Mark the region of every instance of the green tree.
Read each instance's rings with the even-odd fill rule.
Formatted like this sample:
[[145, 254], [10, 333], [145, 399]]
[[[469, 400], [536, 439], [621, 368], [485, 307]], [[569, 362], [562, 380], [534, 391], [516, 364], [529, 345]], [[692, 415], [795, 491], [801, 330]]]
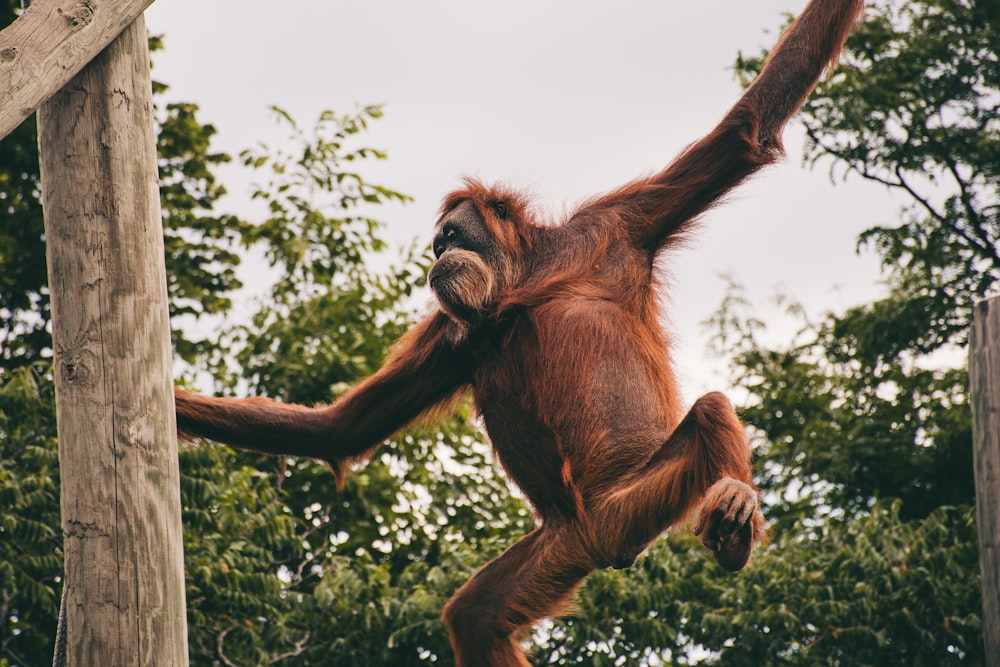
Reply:
[[[846, 44], [844, 64], [805, 105], [802, 119], [808, 138], [806, 160], [812, 164], [827, 162], [833, 175], [860, 176], [907, 195], [910, 201], [897, 227], [873, 227], [861, 235], [860, 245], [874, 249], [882, 259], [888, 291], [885, 297], [810, 324], [804, 317], [801, 335], [789, 346], [771, 350], [759, 343], [759, 326], [742, 312], [738, 293], [724, 306], [716, 322], [723, 348], [739, 357], [740, 382], [752, 395], [744, 415], [768, 436], [762, 452], [768, 488], [780, 491], [803, 479], [812, 485], [810, 498], [816, 503], [847, 511], [862, 510], [878, 497], [901, 497], [903, 517], [923, 517], [939, 505], [972, 502], [973, 494], [969, 417], [964, 367], [951, 368], [945, 354], [964, 347], [974, 302], [995, 289], [1000, 275], [1000, 108], [1000, 62], [996, 24], [988, 20], [987, 10], [995, 4], [970, 0], [934, 0], [918, 2], [880, 2]], [[761, 59], [740, 58], [736, 67], [746, 81], [759, 66]]]
[[59, 514], [59, 474], [55, 427], [54, 389], [47, 365], [38, 363], [0, 372], [0, 615], [0, 666], [51, 664], [52, 651], [61, 594], [62, 560], [62, 533]]
[[899, 502], [874, 505], [870, 512], [845, 522], [832, 521], [803, 534], [786, 536], [732, 587], [721, 591], [713, 608], [699, 610], [697, 601], [690, 610], [700, 627], [693, 635], [720, 655], [719, 664], [737, 666], [767, 664], [917, 666], [935, 667], [962, 664], [981, 665], [983, 654], [974, 509], [940, 507], [918, 522], [901, 519]]
[[[205, 316], [225, 314], [233, 308], [232, 295], [243, 286], [235, 272], [242, 259], [239, 251], [249, 226], [235, 215], [218, 213], [213, 209], [226, 190], [217, 181], [212, 169], [231, 160], [228, 155], [210, 152], [210, 142], [216, 131], [214, 126], [200, 123], [197, 118], [198, 107], [190, 103], [170, 103], [158, 110], [157, 147], [159, 159], [160, 194], [164, 225], [164, 239], [173, 346], [179, 357], [190, 364], [200, 357], [208, 357], [217, 346], [215, 342], [190, 338], [185, 327], [178, 323], [195, 321]], [[154, 90], [165, 92], [166, 86], [154, 82]], [[157, 47], [159, 40], [153, 37], [152, 46]]]
[[[0, 256], [0, 364], [6, 368], [31, 363], [50, 345], [50, 335], [45, 328], [49, 320], [47, 292], [43, 289], [47, 282], [44, 244], [42, 234], [42, 213], [39, 198], [38, 156], [36, 140], [37, 132], [34, 115], [0, 142]], [[6, 25], [5, 5], [0, 4], [0, 25]]]
[[[874, 249], [882, 259], [887, 293], [873, 302], [814, 319], [801, 304], [784, 302], [801, 324], [797, 337], [783, 346], [763, 343], [763, 329], [742, 292], [735, 286], [713, 320], [718, 351], [735, 359], [734, 378], [747, 397], [741, 413], [757, 431], [759, 465], [776, 541], [730, 591], [712, 603], [688, 636], [714, 653], [707, 661], [722, 664], [982, 664], [981, 617], [966, 370], [950, 361], [964, 349], [973, 303], [997, 288], [1000, 266], [996, 250], [1000, 234], [1000, 152], [998, 34], [993, 4], [968, 0], [885, 1], [873, 8], [845, 47], [845, 64], [821, 84], [802, 110], [808, 164], [828, 164], [831, 174], [873, 180], [910, 197], [898, 226], [873, 227], [860, 236], [859, 247]], [[736, 70], [746, 82], [760, 67], [763, 57], [739, 58]]]

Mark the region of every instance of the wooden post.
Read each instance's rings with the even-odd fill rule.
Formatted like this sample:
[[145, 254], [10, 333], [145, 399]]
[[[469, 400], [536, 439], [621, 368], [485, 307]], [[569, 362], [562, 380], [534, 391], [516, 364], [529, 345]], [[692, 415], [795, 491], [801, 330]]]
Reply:
[[970, 402], [972, 408], [977, 519], [982, 580], [984, 641], [987, 667], [1000, 667], [1000, 298], [994, 298], [978, 304], [975, 311], [970, 344]]
[[146, 29], [141, 16], [38, 111], [41, 172], [52, 314], [65, 559], [66, 664], [72, 667], [179, 666], [188, 665], [177, 449], [174, 423], [167, 299]]
[[103, 0], [99, 2], [74, 0], [34, 0], [30, 3], [21, 0], [27, 11], [0, 32], [0, 138], [4, 137], [61, 88], [112, 41], [122, 30], [140, 16], [153, 0]]

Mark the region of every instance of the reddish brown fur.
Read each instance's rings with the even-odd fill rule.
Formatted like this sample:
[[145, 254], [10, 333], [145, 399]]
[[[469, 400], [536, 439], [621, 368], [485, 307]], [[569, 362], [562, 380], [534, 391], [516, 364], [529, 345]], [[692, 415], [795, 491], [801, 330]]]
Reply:
[[264, 452], [314, 457], [328, 461], [339, 479], [397, 430], [470, 387], [501, 464], [535, 509], [540, 526], [473, 577], [448, 604], [444, 613], [459, 665], [527, 665], [516, 639], [539, 618], [557, 613], [589, 572], [599, 567], [626, 567], [663, 531], [696, 513], [696, 533], [726, 569], [740, 570], [763, 537], [763, 524], [749, 465], [750, 452], [743, 428], [725, 397], [713, 393], [699, 399], [683, 419], [665, 334], [660, 327], [654, 262], [662, 250], [678, 242], [700, 215], [740, 182], [781, 155], [780, 130], [838, 54], [863, 0], [813, 0], [774, 50], [760, 76], [714, 130], [660, 172], [585, 203], [560, 225], [543, 225], [519, 193], [470, 180], [443, 201], [435, 242], [438, 297], [450, 300], [405, 335], [383, 368], [332, 405], [310, 409], [262, 399], [218, 399], [176, 391], [179, 430], [186, 436], [201, 436]]

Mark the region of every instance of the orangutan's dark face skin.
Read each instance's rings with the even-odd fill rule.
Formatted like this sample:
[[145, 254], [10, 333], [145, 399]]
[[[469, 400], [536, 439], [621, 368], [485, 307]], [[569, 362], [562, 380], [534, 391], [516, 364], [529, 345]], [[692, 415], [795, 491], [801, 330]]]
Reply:
[[464, 323], [470, 323], [482, 315], [495, 301], [498, 288], [497, 277], [502, 275], [503, 253], [475, 205], [466, 200], [444, 215], [438, 224], [433, 243], [433, 251], [437, 259], [430, 271], [428, 281], [443, 310], [454, 319]]

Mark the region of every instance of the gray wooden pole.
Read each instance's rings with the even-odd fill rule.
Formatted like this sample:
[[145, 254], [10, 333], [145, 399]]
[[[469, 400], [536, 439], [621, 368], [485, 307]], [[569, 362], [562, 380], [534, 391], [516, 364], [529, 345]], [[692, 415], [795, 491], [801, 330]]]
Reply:
[[975, 311], [970, 344], [970, 402], [972, 408], [977, 519], [982, 580], [984, 638], [986, 653], [986, 664], [990, 667], [1000, 667], [1000, 298], [994, 298], [978, 304]]
[[188, 665], [177, 449], [174, 423], [167, 299], [146, 28], [141, 16], [38, 111], [40, 159], [52, 313], [65, 563], [66, 663], [72, 667], [181, 666]]

